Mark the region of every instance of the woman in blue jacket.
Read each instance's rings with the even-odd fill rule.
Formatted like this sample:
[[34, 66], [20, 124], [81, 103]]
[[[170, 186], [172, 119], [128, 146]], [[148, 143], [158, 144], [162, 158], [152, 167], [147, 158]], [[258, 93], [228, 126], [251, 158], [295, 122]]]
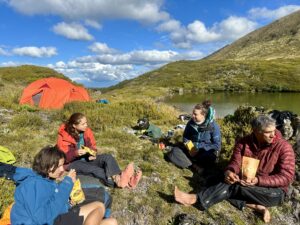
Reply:
[[55, 147], [48, 146], [44, 148], [35, 156], [33, 164], [33, 170], [22, 168], [16, 168], [13, 179], [17, 184], [14, 197], [16, 199], [11, 212], [11, 224], [14, 225], [43, 225], [65, 225], [69, 224], [76, 225], [88, 224], [107, 225], [116, 225], [117, 221], [111, 218], [102, 220], [105, 210], [103, 203], [98, 202], [94, 202], [80, 206], [70, 206], [69, 198], [75, 179], [76, 181], [76, 174], [75, 170], [71, 170], [60, 182], [56, 181], [64, 175], [64, 167], [65, 155]]
[[176, 165], [180, 167], [185, 168], [192, 166], [199, 172], [203, 169], [200, 168], [207, 168], [213, 165], [216, 160], [218, 155], [221, 148], [221, 135], [219, 126], [214, 120], [214, 110], [211, 106], [210, 101], [205, 101], [201, 104], [196, 104], [193, 109], [192, 117], [187, 124], [183, 134], [183, 142], [185, 146], [184, 148], [175, 147], [168, 155], [169, 159]]

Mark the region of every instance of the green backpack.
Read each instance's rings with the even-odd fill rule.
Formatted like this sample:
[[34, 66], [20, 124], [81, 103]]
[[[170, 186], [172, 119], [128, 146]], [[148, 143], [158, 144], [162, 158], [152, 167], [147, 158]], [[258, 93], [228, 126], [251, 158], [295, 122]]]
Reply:
[[152, 124], [150, 124], [148, 128], [145, 132], [146, 135], [154, 139], [158, 139], [162, 137], [162, 132], [160, 128]]
[[0, 147], [0, 161], [1, 163], [12, 164], [16, 162], [16, 160], [14, 156], [8, 148], [1, 146]]

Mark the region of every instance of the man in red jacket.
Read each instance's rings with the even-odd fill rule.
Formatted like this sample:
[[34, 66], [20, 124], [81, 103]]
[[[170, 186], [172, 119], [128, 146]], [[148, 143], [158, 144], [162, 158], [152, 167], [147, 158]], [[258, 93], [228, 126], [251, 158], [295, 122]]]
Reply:
[[[255, 210], [262, 214], [264, 222], [269, 222], [271, 218], [270, 213], [267, 207], [275, 206], [281, 204], [288, 189], [289, 184], [291, 184], [293, 180], [295, 172], [295, 156], [292, 147], [287, 141], [283, 139], [280, 133], [276, 128], [275, 124], [275, 120], [265, 115], [261, 115], [252, 121], [252, 127], [253, 133], [241, 139], [235, 146], [232, 157], [229, 164], [226, 168], [224, 174], [224, 181], [199, 192], [196, 194], [189, 194], [182, 191], [175, 187], [174, 195], [176, 201], [184, 205], [192, 205], [197, 203], [201, 209], [205, 210], [215, 204], [224, 200], [228, 200], [232, 204], [241, 210], [246, 206]], [[259, 160], [256, 176], [249, 178], [243, 176], [241, 170], [243, 157], [249, 157]]]

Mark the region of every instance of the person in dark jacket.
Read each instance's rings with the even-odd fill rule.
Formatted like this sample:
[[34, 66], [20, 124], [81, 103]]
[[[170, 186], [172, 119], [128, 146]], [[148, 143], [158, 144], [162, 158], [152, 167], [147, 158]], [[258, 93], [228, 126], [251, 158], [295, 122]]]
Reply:
[[210, 101], [205, 101], [201, 104], [196, 104], [193, 109], [192, 117], [187, 124], [183, 134], [183, 141], [185, 145], [185, 148], [174, 147], [168, 155], [170, 160], [176, 165], [180, 167], [185, 168], [192, 166], [199, 171], [203, 168], [210, 168], [215, 162], [221, 148], [221, 136], [220, 129], [218, 125], [214, 120], [214, 110], [211, 106]]
[[[204, 210], [215, 204], [224, 200], [228, 200], [239, 209], [243, 209], [246, 206], [255, 210], [262, 214], [264, 222], [269, 222], [271, 218], [270, 212], [267, 207], [275, 206], [281, 204], [288, 189], [289, 184], [293, 182], [295, 171], [295, 155], [291, 145], [287, 141], [283, 139], [280, 132], [276, 129], [275, 120], [268, 116], [264, 115], [259, 115], [252, 123], [253, 132], [249, 135], [241, 139], [235, 146], [232, 157], [229, 164], [226, 168], [224, 174], [224, 181], [201, 191], [196, 194], [190, 194], [180, 191], [176, 186], [174, 192], [175, 200], [180, 203], [186, 205], [192, 205], [197, 203]], [[252, 158], [259, 160], [257, 171], [252, 178], [245, 176], [245, 168], [243, 175], [242, 167], [242, 163], [245, 157]]]

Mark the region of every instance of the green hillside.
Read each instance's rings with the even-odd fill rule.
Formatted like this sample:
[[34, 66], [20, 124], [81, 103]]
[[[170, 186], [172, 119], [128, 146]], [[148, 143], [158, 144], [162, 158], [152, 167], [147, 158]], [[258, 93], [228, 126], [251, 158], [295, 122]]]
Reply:
[[122, 91], [122, 89], [130, 90], [143, 87], [147, 90], [157, 90], [162, 87], [165, 91], [175, 91], [182, 88], [184, 92], [228, 91], [300, 91], [300, 10], [292, 14], [274, 22], [245, 36], [233, 43], [221, 49], [209, 56], [201, 60], [191, 61], [180, 61], [168, 64], [154, 71], [149, 72], [132, 80], [128, 80], [107, 89], [108, 91], [115, 90]]
[[182, 87], [185, 90], [194, 92], [217, 91], [300, 91], [300, 58], [295, 59], [253, 60], [233, 61], [235, 60], [211, 60], [189, 61], [180, 61], [169, 64], [157, 70], [145, 74], [129, 81], [125, 81], [111, 88], [110, 90], [122, 88], [127, 88], [134, 89], [138, 87], [147, 87], [151, 89], [159, 87], [166, 88], [170, 90], [177, 90]]
[[38, 79], [50, 77], [55, 77], [64, 79], [70, 81], [70, 79], [63, 75], [64, 74], [59, 73], [52, 69], [45, 67], [36, 66], [32, 65], [22, 65], [24, 66], [12, 67], [0, 67], [0, 86], [2, 86], [6, 83], [14, 84], [18, 84], [24, 86], [25, 86], [34, 81]]

